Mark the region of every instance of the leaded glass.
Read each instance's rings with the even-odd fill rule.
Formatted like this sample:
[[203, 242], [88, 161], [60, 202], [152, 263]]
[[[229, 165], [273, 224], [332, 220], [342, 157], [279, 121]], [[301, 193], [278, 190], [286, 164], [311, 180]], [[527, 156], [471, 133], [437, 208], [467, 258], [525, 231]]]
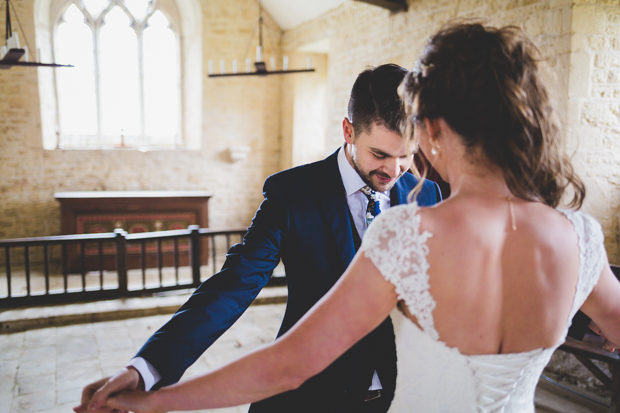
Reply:
[[84, 15], [73, 3], [64, 14], [63, 21], [59, 26], [57, 31], [58, 53], [58, 61], [65, 62], [71, 62], [75, 67], [69, 70], [57, 70], [58, 87], [59, 121], [60, 132], [65, 135], [97, 135], [97, 122], [96, 99], [93, 43], [92, 29], [84, 23]]
[[56, 38], [58, 61], [74, 63], [75, 69], [56, 72], [60, 136], [62, 147], [97, 146], [108, 147], [122, 142], [127, 146], [174, 146], [180, 142], [181, 109], [180, 58], [179, 39], [171, 27], [168, 18], [157, 7], [156, 0], [82, 0], [69, 6], [57, 27]]
[[180, 102], [179, 104], [178, 65], [176, 56], [176, 37], [174, 33], [169, 27], [168, 21], [161, 11], [156, 11], [148, 21], [148, 25], [143, 34], [145, 105], [145, 134], [155, 138], [174, 137], [178, 130]]
[[106, 138], [117, 137], [120, 144], [120, 136], [137, 136], [141, 135], [138, 58], [138, 49], [136, 32], [130, 25], [130, 19], [120, 7], [116, 6], [104, 18], [105, 24], [100, 31], [100, 74], [102, 126], [102, 133]]

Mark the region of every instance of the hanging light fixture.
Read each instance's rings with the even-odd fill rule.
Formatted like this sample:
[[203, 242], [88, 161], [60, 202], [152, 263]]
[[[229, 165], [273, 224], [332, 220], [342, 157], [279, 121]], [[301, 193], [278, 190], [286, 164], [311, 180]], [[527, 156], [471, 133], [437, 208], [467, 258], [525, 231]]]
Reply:
[[242, 76], [259, 75], [263, 76], [266, 75], [312, 72], [316, 71], [311, 66], [311, 61], [309, 57], [306, 58], [307, 69], [288, 69], [288, 57], [284, 55], [282, 67], [282, 70], [275, 70], [275, 57], [270, 58], [270, 64], [271, 70], [267, 70], [266, 64], [263, 58], [263, 26], [262, 7], [259, 0], [258, 4], [259, 8], [258, 31], [259, 36], [258, 43], [256, 50], [256, 60], [254, 63], [255, 71], [251, 71], [251, 62], [250, 58], [245, 58], [245, 72], [238, 72], [237, 61], [233, 59], [232, 66], [232, 72], [226, 73], [224, 60], [220, 60], [220, 73], [217, 74], [214, 72], [213, 61], [209, 59], [209, 72], [208, 77]]
[[[13, 10], [26, 44], [25, 48], [20, 48], [18, 33], [12, 31], [10, 15], [10, 9], [12, 6], [9, 0], [5, 0], [6, 11], [5, 34], [6, 44], [0, 47], [0, 69], [7, 69], [16, 66], [39, 67], [74, 67], [71, 65], [64, 65], [51, 63], [29, 62], [29, 49], [27, 40], [16, 13], [14, 9]], [[23, 61], [19, 60], [24, 57]]]

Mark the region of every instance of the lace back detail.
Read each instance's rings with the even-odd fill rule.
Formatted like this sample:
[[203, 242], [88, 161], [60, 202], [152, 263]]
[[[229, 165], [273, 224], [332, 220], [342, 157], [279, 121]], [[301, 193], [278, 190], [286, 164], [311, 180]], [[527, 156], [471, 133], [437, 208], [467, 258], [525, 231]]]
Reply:
[[432, 312], [436, 304], [429, 291], [429, 278], [428, 273], [429, 265], [427, 260], [428, 248], [425, 242], [433, 235], [427, 231], [420, 233], [420, 224], [419, 207], [416, 202], [411, 204], [395, 206], [377, 217], [365, 234], [361, 248], [367, 258], [369, 258], [385, 278], [394, 285], [399, 299], [404, 301], [410, 313], [415, 316], [423, 331], [434, 340], [438, 340], [438, 334], [435, 328]]
[[572, 307], [565, 330], [562, 335], [563, 339], [566, 335], [570, 326], [570, 322], [576, 313], [582, 305], [598, 281], [605, 261], [606, 252], [604, 246], [604, 236], [601, 226], [595, 219], [590, 216], [577, 211], [565, 210], [560, 210], [572, 223], [578, 237], [579, 255], [580, 259], [579, 266], [579, 275]]

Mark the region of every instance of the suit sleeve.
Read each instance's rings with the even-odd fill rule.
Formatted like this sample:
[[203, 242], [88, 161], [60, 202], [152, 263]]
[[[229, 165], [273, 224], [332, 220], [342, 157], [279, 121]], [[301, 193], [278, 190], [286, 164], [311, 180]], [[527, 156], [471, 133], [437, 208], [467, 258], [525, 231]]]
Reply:
[[169, 385], [178, 381], [189, 366], [242, 315], [268, 281], [280, 259], [280, 253], [288, 226], [288, 209], [273, 180], [269, 178], [265, 183], [263, 190], [264, 199], [256, 213], [242, 243], [234, 245], [229, 251], [221, 271], [202, 283], [187, 301], [168, 322], [149, 338], [136, 356], [143, 358], [153, 365], [162, 378], [155, 388]]

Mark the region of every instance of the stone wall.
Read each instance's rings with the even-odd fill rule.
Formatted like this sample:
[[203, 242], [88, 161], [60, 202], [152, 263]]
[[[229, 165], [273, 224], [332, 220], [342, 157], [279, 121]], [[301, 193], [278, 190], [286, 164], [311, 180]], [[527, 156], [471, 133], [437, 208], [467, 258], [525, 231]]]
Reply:
[[620, 114], [620, 1], [575, 1], [573, 8], [573, 17], [571, 46], [570, 77], [568, 104], [568, 113], [569, 149], [575, 152], [575, 163], [578, 172], [584, 179], [588, 192], [584, 209], [593, 214], [602, 225], [606, 234], [606, 245], [611, 263], [620, 263], [619, 229], [620, 217]]
[[[224, 1], [201, 1], [203, 18], [203, 70], [202, 95], [203, 105], [200, 149], [139, 152], [135, 150], [43, 150], [37, 68], [15, 68], [0, 71], [0, 239], [60, 234], [60, 210], [52, 194], [59, 191], [122, 190], [211, 190], [214, 195], [210, 202], [210, 227], [248, 226], [262, 198], [261, 191], [263, 179], [279, 169], [280, 113], [280, 80], [279, 76], [207, 79], [208, 60], [226, 59], [230, 71], [231, 59], [238, 59], [242, 62], [257, 21], [258, 9], [254, 0], [228, 0]], [[33, 10], [34, 0], [12, 1], [32, 47], [35, 40]], [[280, 28], [266, 15], [266, 35], [274, 41], [265, 44], [266, 56], [280, 55]], [[235, 162], [230, 159], [229, 148], [248, 145], [251, 149], [247, 159]], [[254, 58], [254, 51], [250, 48], [249, 56]], [[0, 29], [4, 34], [4, 22]]]
[[284, 53], [327, 39], [330, 46], [329, 50], [326, 133], [326, 155], [342, 143], [341, 123], [346, 111], [350, 88], [358, 73], [366, 67], [392, 62], [411, 69], [426, 39], [444, 24], [452, 19], [479, 18], [493, 25], [516, 25], [522, 27], [539, 47], [551, 69], [550, 83], [557, 102], [558, 113], [567, 130], [567, 152], [573, 156], [576, 169], [585, 181], [588, 193], [583, 210], [594, 215], [601, 222], [606, 235], [606, 246], [612, 263], [620, 263], [619, 233], [620, 217], [620, 64], [620, 2], [616, 0], [597, 1], [545, 0], [416, 0], [409, 3], [409, 10], [404, 13], [393, 13], [364, 3], [350, 2], [318, 18], [285, 32], [282, 46]]

